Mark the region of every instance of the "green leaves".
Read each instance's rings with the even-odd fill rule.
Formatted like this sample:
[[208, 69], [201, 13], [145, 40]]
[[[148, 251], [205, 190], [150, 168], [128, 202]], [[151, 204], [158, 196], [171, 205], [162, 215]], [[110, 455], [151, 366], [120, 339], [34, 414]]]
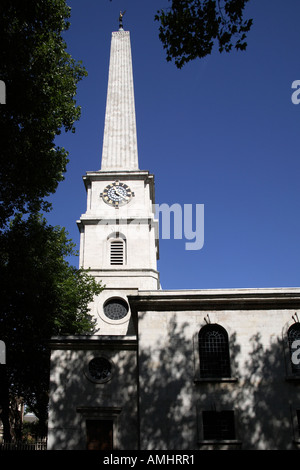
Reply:
[[6, 84], [6, 105], [1, 107], [0, 121], [1, 143], [0, 156], [1, 160], [0, 171], [0, 229], [4, 227], [10, 217], [17, 212], [25, 213], [47, 208], [44, 199], [55, 191], [65, 172], [68, 161], [68, 152], [55, 146], [55, 136], [63, 130], [74, 132], [75, 128], [74, 123], [80, 118], [80, 109], [75, 100], [77, 84], [87, 73], [81, 63], [74, 60], [67, 51], [67, 47], [62, 35], [69, 27], [70, 8], [66, 4], [65, 0], [2, 0], [0, 7], [1, 48], [0, 52], [1, 78]]
[[243, 12], [245, 5], [249, 0], [172, 0], [172, 5], [166, 12], [160, 9], [155, 16], [155, 20], [160, 22], [159, 37], [167, 54], [167, 61], [173, 60], [178, 68], [182, 68], [182, 66], [188, 62], [197, 58], [202, 58], [212, 53], [211, 52], [216, 41], [219, 47], [220, 52], [226, 51], [227, 52], [231, 51], [233, 46], [238, 50], [245, 50], [247, 45], [246, 40], [246, 33], [250, 30], [252, 23], [252, 19], [243, 21]]
[[95, 296], [101, 292], [102, 288], [86, 271], [79, 270], [67, 263], [66, 257], [75, 254], [75, 245], [69, 238], [64, 228], [50, 226], [40, 214], [32, 214], [25, 220], [19, 213], [11, 223], [9, 229], [0, 235], [0, 273], [2, 282], [1, 287], [0, 324], [1, 340], [5, 342], [7, 350], [7, 369], [11, 394], [22, 397], [35, 411], [37, 415], [46, 416], [47, 401], [44, 397], [48, 394], [49, 378], [49, 353], [48, 342], [52, 336], [60, 335], [91, 334], [95, 329], [95, 323], [89, 310], [89, 305]]
[[[51, 335], [62, 334], [73, 334], [82, 333], [84, 327], [84, 332], [92, 332], [94, 325], [89, 314], [88, 306], [94, 295], [100, 292], [101, 288], [87, 272], [75, 268], [66, 261], [66, 257], [76, 254], [75, 249], [75, 244], [67, 238], [67, 234], [64, 228], [50, 226], [40, 214], [32, 214], [25, 220], [18, 214], [12, 222], [10, 229], [0, 236], [1, 246], [1, 261], [0, 266], [3, 282], [3, 291], [0, 320], [5, 324], [4, 319], [10, 317], [10, 322], [16, 320], [16, 324], [20, 322], [22, 332], [27, 331], [28, 323], [23, 321], [30, 318], [36, 329], [45, 329], [41, 337], [49, 339]], [[35, 335], [32, 330], [29, 336]]]
[[[64, 228], [50, 226], [38, 211], [49, 211], [50, 206], [46, 199], [57, 187], [64, 177], [68, 161], [67, 149], [55, 145], [55, 137], [64, 130], [74, 132], [74, 123], [80, 118], [80, 109], [75, 100], [77, 84], [87, 73], [81, 63], [74, 60], [67, 51], [67, 47], [62, 35], [69, 27], [70, 9], [64, 0], [0, 0], [0, 15], [1, 46], [0, 50], [1, 78], [6, 84], [6, 105], [1, 107], [0, 120], [1, 143], [0, 154], [0, 261], [1, 289], [0, 322], [1, 340], [5, 341], [8, 353], [7, 372], [10, 395], [22, 396], [44, 423], [47, 416], [47, 398], [49, 383], [49, 352], [47, 341], [54, 335], [88, 334], [94, 332], [95, 324], [89, 311], [89, 302], [103, 289], [88, 273], [69, 265], [65, 258], [74, 254], [75, 246], [68, 237]], [[6, 407], [8, 417], [8, 404], [0, 401], [0, 408]]]

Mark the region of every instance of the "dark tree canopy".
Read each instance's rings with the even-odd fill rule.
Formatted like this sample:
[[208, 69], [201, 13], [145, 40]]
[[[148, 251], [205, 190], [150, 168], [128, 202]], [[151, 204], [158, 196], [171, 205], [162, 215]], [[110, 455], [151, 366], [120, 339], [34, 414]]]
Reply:
[[246, 3], [250, 0], [168, 0], [173, 2], [171, 7], [165, 11], [163, 9], [158, 11], [155, 19], [160, 22], [159, 37], [167, 54], [167, 61], [174, 59], [176, 65], [179, 69], [188, 62], [197, 58], [202, 58], [212, 53], [211, 52], [216, 41], [220, 52], [226, 51], [227, 52], [231, 51], [233, 47], [238, 50], [245, 50], [247, 46], [246, 39], [246, 33], [250, 30], [252, 23], [252, 19], [244, 20], [243, 14]]
[[9, 414], [16, 399], [22, 398], [32, 409], [45, 427], [47, 412], [49, 377], [49, 355], [48, 340], [52, 335], [93, 333], [94, 323], [89, 312], [89, 303], [103, 289], [88, 273], [72, 266], [66, 261], [67, 257], [75, 254], [74, 247], [63, 228], [50, 226], [38, 212], [50, 209], [47, 197], [56, 191], [59, 182], [63, 180], [68, 160], [68, 152], [55, 144], [55, 137], [63, 131], [75, 131], [74, 124], [80, 117], [80, 109], [75, 100], [78, 82], [87, 74], [81, 63], [74, 60], [68, 52], [64, 34], [69, 28], [70, 9], [64, 0], [0, 0], [0, 79], [4, 81], [6, 88], [6, 104], [1, 106], [0, 121], [0, 266], [1, 288], [0, 325], [1, 340], [5, 342], [7, 353], [6, 365], [0, 366], [0, 418], [4, 425], [4, 434], [7, 439], [11, 439]]
[[80, 109], [76, 104], [75, 98], [77, 82], [87, 74], [80, 62], [76, 62], [66, 50], [66, 43], [61, 35], [69, 28], [70, 9], [64, 0], [0, 0], [0, 34], [1, 38], [0, 57], [0, 79], [4, 81], [6, 86], [6, 105], [1, 107], [0, 120], [1, 143], [0, 157], [0, 229], [4, 226], [12, 215], [17, 212], [45, 210], [48, 206], [44, 198], [53, 193], [62, 179], [68, 162], [68, 154], [66, 150], [55, 145], [54, 138], [62, 130], [73, 131], [75, 122], [80, 118]]
[[4, 393], [4, 380], [11, 396], [23, 398], [45, 426], [47, 415], [50, 357], [48, 342], [52, 336], [59, 335], [90, 334], [94, 332], [95, 324], [89, 311], [89, 304], [95, 295], [101, 293], [102, 287], [84, 271], [71, 266], [64, 258], [75, 253], [74, 246], [63, 228], [49, 226], [44, 218], [33, 213], [25, 220], [20, 216], [15, 217], [9, 229], [0, 235], [0, 265], [1, 287], [0, 324], [1, 340], [5, 342], [7, 351], [6, 370], [0, 370], [0, 418], [4, 423], [6, 410], [3, 403], [7, 397]]

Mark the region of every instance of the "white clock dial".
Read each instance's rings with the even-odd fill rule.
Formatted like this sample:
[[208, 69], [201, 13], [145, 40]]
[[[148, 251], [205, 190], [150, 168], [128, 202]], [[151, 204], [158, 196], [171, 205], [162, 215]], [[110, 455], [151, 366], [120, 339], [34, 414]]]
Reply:
[[129, 202], [132, 198], [133, 194], [129, 186], [124, 183], [116, 181], [114, 183], [107, 185], [102, 194], [102, 199], [108, 204], [113, 206], [117, 208]]

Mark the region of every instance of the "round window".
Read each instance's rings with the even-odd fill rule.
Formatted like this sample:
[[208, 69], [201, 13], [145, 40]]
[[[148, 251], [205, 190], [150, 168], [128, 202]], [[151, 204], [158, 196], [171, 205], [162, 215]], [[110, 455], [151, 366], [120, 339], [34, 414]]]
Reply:
[[126, 302], [122, 299], [111, 299], [106, 302], [104, 306], [104, 313], [109, 319], [114, 320], [118, 320], [122, 319], [127, 316], [128, 310], [128, 306]]
[[103, 357], [96, 357], [89, 362], [88, 367], [88, 374], [92, 380], [102, 382], [104, 382], [110, 379], [112, 374], [112, 363], [107, 359]]

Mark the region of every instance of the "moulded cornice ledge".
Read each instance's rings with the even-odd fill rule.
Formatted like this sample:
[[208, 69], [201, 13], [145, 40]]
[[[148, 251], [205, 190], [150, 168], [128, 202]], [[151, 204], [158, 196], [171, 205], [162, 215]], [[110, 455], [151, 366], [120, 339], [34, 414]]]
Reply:
[[87, 171], [85, 175], [83, 176], [83, 180], [86, 186], [90, 180], [97, 181], [102, 181], [102, 180], [106, 181], [109, 176], [112, 179], [124, 178], [124, 179], [128, 178], [134, 180], [142, 179], [146, 179], [147, 181], [154, 180], [154, 175], [147, 170], [136, 170], [108, 171], [100, 170], [98, 171]]
[[87, 350], [96, 349], [98, 350], [103, 348], [108, 349], [112, 348], [115, 349], [130, 349], [135, 350], [137, 346], [137, 341], [136, 336], [117, 336], [85, 335], [80, 336], [60, 336], [52, 337], [48, 343], [49, 347], [52, 349], [89, 349]]
[[230, 309], [259, 309], [300, 308], [300, 291], [298, 288], [289, 290], [281, 289], [274, 289], [264, 290], [260, 289], [230, 290], [211, 290], [207, 291], [203, 290], [187, 291], [159, 291], [139, 292], [139, 295], [135, 295], [129, 296], [130, 305], [132, 310], [140, 311], [153, 310], [187, 310]]
[[242, 441], [240, 440], [200, 440], [202, 441], [198, 441], [198, 445], [201, 446], [213, 446], [217, 448], [221, 446], [242, 446]]
[[80, 414], [88, 415], [96, 413], [98, 415], [110, 417], [119, 415], [122, 411], [122, 407], [116, 407], [90, 406], [78, 406], [76, 409], [77, 413], [82, 413]]
[[238, 378], [236, 377], [222, 377], [218, 378], [216, 377], [213, 377], [209, 378], [198, 378], [194, 379], [194, 383], [196, 384], [207, 383], [213, 383], [211, 382], [220, 383], [234, 383], [238, 382]]

